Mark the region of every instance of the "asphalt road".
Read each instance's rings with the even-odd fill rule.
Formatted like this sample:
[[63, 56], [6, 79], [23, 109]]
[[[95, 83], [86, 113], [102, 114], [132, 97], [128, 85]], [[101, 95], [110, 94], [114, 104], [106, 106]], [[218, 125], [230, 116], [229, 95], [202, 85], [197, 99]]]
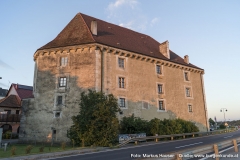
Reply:
[[111, 149], [104, 151], [97, 152], [91, 153], [85, 153], [85, 154], [69, 156], [56, 158], [52, 158], [50, 159], [59, 160], [97, 160], [124, 160], [137, 159], [141, 159], [143, 158], [143, 154], [153, 155], [158, 154], [164, 154], [178, 151], [195, 147], [199, 147], [203, 145], [212, 144], [220, 142], [226, 140], [233, 139], [239, 137], [240, 137], [240, 130], [239, 130], [235, 132], [218, 135], [214, 135], [203, 137], [192, 138], [181, 140], [173, 141], [169, 141], [154, 143], [147, 143], [142, 145], [136, 146], [124, 147], [117, 149]]

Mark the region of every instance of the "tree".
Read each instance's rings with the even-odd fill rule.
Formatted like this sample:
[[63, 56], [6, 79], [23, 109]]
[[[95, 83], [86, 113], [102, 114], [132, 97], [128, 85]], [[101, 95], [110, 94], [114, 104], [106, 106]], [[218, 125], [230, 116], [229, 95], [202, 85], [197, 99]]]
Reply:
[[106, 95], [104, 93], [95, 91], [89, 90], [87, 94], [85, 92], [81, 93], [80, 111], [78, 115], [72, 117], [73, 124], [68, 131], [68, 137], [73, 141], [74, 139], [75, 144], [80, 145], [80, 143], [87, 145], [104, 146], [109, 146], [117, 140], [119, 124], [118, 120], [115, 114], [120, 111], [118, 105], [117, 100], [112, 94]]
[[209, 117], [209, 122], [210, 126], [214, 126], [215, 124], [215, 122], [210, 118]]

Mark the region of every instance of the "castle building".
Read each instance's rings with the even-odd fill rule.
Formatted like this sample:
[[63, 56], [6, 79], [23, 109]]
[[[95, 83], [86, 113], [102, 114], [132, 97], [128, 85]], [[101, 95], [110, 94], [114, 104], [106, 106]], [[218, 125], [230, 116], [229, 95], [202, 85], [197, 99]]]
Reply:
[[134, 115], [143, 119], [148, 120], [155, 118], [164, 119], [169, 119], [180, 118], [191, 121], [197, 125], [201, 131], [207, 131], [208, 126], [207, 115], [207, 110], [204, 91], [204, 83], [203, 78], [204, 70], [190, 63], [189, 58], [187, 55], [182, 58], [169, 49], [169, 41], [159, 43], [151, 37], [117, 25], [112, 24], [84, 14], [78, 13], [57, 36], [55, 39], [35, 51], [34, 57], [35, 65], [33, 90], [34, 98], [23, 100], [23, 108], [22, 112], [20, 138], [22, 140], [32, 140], [37, 137], [38, 140], [45, 141], [67, 141], [66, 133], [72, 124], [71, 117], [79, 113], [80, 92], [90, 89], [98, 91], [102, 91], [107, 94], [112, 94], [118, 99], [121, 112], [117, 113], [120, 120], [124, 116]]

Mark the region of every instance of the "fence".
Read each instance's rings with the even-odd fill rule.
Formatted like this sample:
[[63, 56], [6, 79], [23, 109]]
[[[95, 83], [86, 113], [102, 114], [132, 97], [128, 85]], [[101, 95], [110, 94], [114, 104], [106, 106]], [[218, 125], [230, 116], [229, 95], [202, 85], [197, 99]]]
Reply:
[[[219, 143], [215, 144], [206, 145], [199, 147], [193, 148], [195, 149], [185, 150], [179, 151], [175, 153], [168, 153], [175, 156], [171, 157], [173, 158], [168, 158], [168, 160], [175, 160], [173, 159], [181, 160], [185, 160], [193, 158], [203, 159], [210, 158], [215, 158], [216, 160], [220, 160], [218, 159], [220, 158], [225, 156], [223, 155], [220, 155], [219, 149], [223, 149], [224, 148], [233, 146], [235, 152], [238, 152], [238, 144], [236, 143], [240, 142], [240, 137], [238, 137], [238, 138], [230, 140], [223, 141]], [[230, 156], [235, 156], [233, 155], [225, 155], [226, 156], [225, 157], [230, 158], [234, 158]], [[206, 155], [210, 153], [213, 152], [213, 154], [208, 155]]]
[[0, 122], [20, 122], [20, 115], [18, 114], [0, 114]]
[[141, 142], [151, 140], [155, 140], [153, 141], [157, 142], [162, 139], [168, 138], [172, 140], [176, 139], [177, 138], [183, 138], [183, 139], [187, 137], [188, 136], [192, 137], [199, 136], [210, 135], [215, 134], [219, 134], [227, 132], [231, 132], [237, 130], [234, 128], [229, 128], [231, 129], [217, 130], [209, 132], [198, 132], [188, 133], [178, 134], [166, 135], [154, 136], [150, 136], [137, 138], [133, 138], [126, 141], [118, 145], [117, 147], [120, 147], [129, 143], [134, 142], [136, 144], [141, 141]]

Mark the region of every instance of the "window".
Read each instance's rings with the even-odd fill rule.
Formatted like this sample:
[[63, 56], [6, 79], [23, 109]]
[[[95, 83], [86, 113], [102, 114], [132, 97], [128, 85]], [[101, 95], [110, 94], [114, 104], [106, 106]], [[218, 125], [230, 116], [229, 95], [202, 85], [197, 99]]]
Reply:
[[54, 115], [55, 118], [59, 118], [61, 116], [61, 112], [60, 111], [56, 111]]
[[120, 107], [125, 107], [123, 108], [127, 107], [125, 105], [125, 98], [119, 98], [119, 103]]
[[189, 79], [188, 72], [184, 72], [185, 81], [189, 81]]
[[66, 85], [66, 77], [61, 77], [60, 79], [59, 86], [61, 87], [65, 87]]
[[191, 97], [191, 95], [190, 88], [186, 88], [186, 95], [187, 97]]
[[67, 64], [68, 58], [66, 57], [61, 57], [61, 66], [66, 66]]
[[63, 97], [61, 96], [57, 96], [57, 105], [59, 105], [63, 104]]
[[156, 65], [156, 70], [157, 74], [162, 74], [161, 70], [161, 66], [160, 65]]
[[188, 104], [188, 111], [191, 112], [192, 112], [192, 105], [190, 104]]
[[8, 115], [11, 114], [11, 110], [3, 110], [6, 111]]
[[16, 110], [16, 114], [19, 114], [20, 112], [20, 110]]
[[158, 84], [157, 88], [158, 86], [158, 94], [162, 94], [163, 92], [163, 85], [162, 84]]
[[120, 76], [118, 82], [119, 80], [119, 88], [125, 88], [125, 78], [121, 77]]
[[165, 110], [164, 103], [164, 101], [159, 101], [159, 110]]
[[144, 102], [143, 100], [142, 105], [143, 105], [142, 108], [145, 109], [149, 109], [149, 106], [148, 102]]
[[124, 59], [122, 58], [118, 58], [118, 65], [120, 68], [124, 68]]

